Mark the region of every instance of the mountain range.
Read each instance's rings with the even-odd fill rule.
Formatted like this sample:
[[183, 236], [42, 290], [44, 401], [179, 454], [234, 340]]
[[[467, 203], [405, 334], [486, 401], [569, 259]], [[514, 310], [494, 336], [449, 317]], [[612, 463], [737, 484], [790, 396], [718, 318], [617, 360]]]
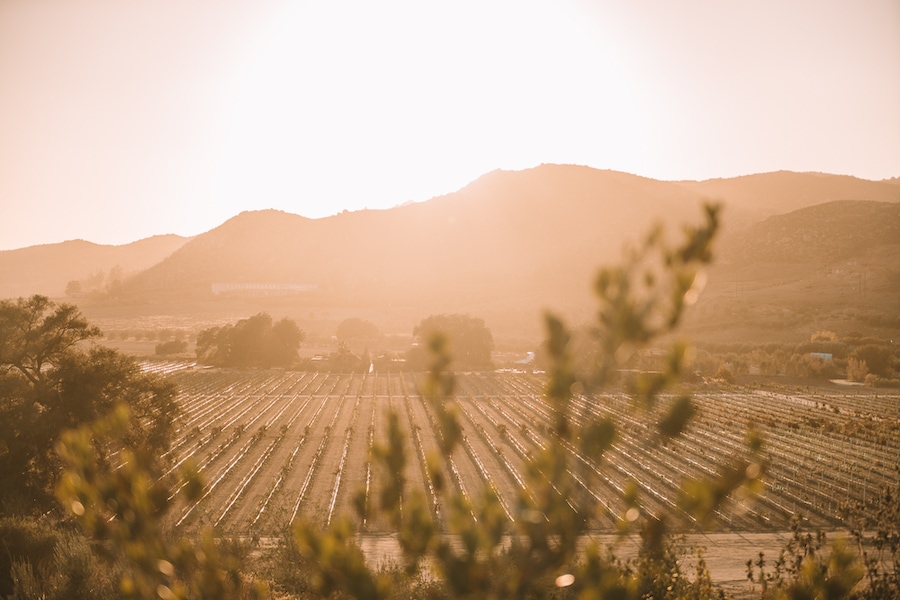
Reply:
[[[673, 236], [682, 224], [699, 222], [703, 201], [721, 202], [723, 231], [717, 247], [717, 264], [710, 272], [707, 304], [692, 321], [697, 328], [724, 319], [739, 304], [752, 313], [760, 306], [783, 305], [780, 312], [809, 304], [811, 285], [830, 315], [837, 301], [900, 314], [900, 274], [900, 185], [897, 180], [874, 182], [836, 174], [780, 172], [706, 181], [659, 181], [628, 174], [571, 165], [545, 165], [521, 171], [492, 171], [452, 194], [384, 210], [361, 210], [315, 220], [275, 210], [241, 213], [212, 230], [192, 238], [159, 236], [124, 246], [100, 246], [79, 241], [0, 252], [0, 296], [42, 293], [59, 297], [67, 291], [102, 317], [104, 306], [131, 306], [135, 314], [188, 303], [199, 311], [267, 307], [311, 321], [311, 314], [366, 315], [385, 329], [403, 328], [434, 312], [469, 312], [482, 317], [500, 332], [533, 334], [541, 311], [549, 306], [580, 318], [590, 315], [590, 279], [599, 265], [616, 260], [626, 245], [635, 242], [654, 223], [662, 223]], [[88, 298], [83, 285], [72, 285], [113, 269], [120, 279], [103, 293]], [[256, 296], [283, 292], [286, 297]]]
[[94, 283], [102, 288], [111, 277], [123, 279], [149, 268], [162, 261], [185, 243], [188, 239], [172, 234], [155, 236], [120, 246], [102, 245], [82, 240], [74, 240], [0, 252], [0, 297], [14, 297], [31, 295], [37, 293], [54, 297], [62, 296], [71, 281], [84, 282], [85, 287]]

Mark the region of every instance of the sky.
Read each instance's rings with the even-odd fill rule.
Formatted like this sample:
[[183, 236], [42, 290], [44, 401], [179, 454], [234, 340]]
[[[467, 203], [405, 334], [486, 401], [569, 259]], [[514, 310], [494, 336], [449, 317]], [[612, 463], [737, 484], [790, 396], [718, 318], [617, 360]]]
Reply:
[[0, 250], [78, 239], [116, 245], [159, 234], [197, 235], [244, 211], [274, 208], [316, 219], [348, 210], [384, 208], [450, 193], [494, 169], [527, 169], [543, 163], [572, 163], [666, 180], [706, 179], [780, 170], [829, 172], [874, 180], [900, 176], [900, 3], [896, 0], [614, 1], [596, 0], [385, 0], [378, 2], [355, 0], [0, 0]]

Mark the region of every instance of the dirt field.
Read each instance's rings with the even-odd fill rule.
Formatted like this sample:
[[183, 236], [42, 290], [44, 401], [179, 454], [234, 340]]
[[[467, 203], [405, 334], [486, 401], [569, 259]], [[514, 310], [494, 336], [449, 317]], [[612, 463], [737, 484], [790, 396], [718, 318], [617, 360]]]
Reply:
[[[895, 481], [900, 460], [900, 436], [892, 435], [900, 423], [900, 398], [860, 388], [747, 387], [694, 391], [699, 413], [680, 438], [660, 444], [626, 397], [619, 395], [573, 399], [573, 411], [612, 417], [620, 431], [616, 443], [601, 457], [585, 457], [573, 452], [570, 463], [588, 476], [577, 481], [605, 508], [591, 528], [607, 544], [624, 510], [623, 492], [627, 485], [637, 485], [643, 514], [666, 514], [676, 531], [685, 534], [685, 548], [700, 548], [715, 581], [735, 595], [749, 594], [745, 563], [762, 551], [773, 560], [786, 539], [792, 517], [801, 515], [809, 528], [841, 531], [841, 507], [848, 503], [873, 504], [880, 487]], [[408, 459], [403, 472], [408, 492], [425, 494], [436, 527], [445, 529], [446, 505], [434, 492], [424, 460], [440, 448], [434, 408], [417, 392], [421, 375], [406, 373], [355, 374], [187, 369], [177, 364], [156, 363], [154, 367], [178, 384], [184, 413], [169, 457], [175, 466], [191, 460], [207, 483], [205, 495], [193, 505], [178, 499], [170, 519], [188, 533], [211, 524], [221, 535], [277, 537], [297, 518], [324, 525], [340, 514], [352, 517], [370, 561], [389, 559], [397, 553], [391, 525], [376, 508], [380, 492], [391, 475], [371, 460], [373, 446], [387, 443], [387, 411], [396, 411]], [[492, 487], [513, 521], [518, 495], [529, 492], [524, 476], [527, 457], [541, 446], [552, 419], [542, 398], [542, 377], [521, 372], [459, 373], [455, 399], [465, 439], [440, 468], [450, 490], [477, 499], [486, 487]], [[765, 491], [757, 497], [731, 500], [703, 530], [677, 507], [679, 488], [686, 478], [713, 476], [731, 457], [742, 454], [746, 429], [751, 422], [758, 426], [765, 441]], [[634, 539], [617, 542], [623, 555], [634, 551]], [[366, 500], [362, 517], [353, 510], [355, 495]], [[686, 565], [694, 564], [696, 556], [687, 555]]]

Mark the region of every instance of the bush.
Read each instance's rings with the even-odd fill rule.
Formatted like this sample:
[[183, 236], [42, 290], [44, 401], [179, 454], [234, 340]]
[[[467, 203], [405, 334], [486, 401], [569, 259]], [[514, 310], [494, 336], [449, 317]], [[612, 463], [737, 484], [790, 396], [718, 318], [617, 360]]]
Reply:
[[847, 361], [847, 378], [851, 381], [860, 382], [864, 382], [868, 374], [869, 374], [868, 367], [865, 361], [851, 356]]
[[[214, 599], [263, 597], [267, 595], [264, 585], [248, 585], [241, 575], [242, 563], [247, 554], [243, 544], [216, 540], [211, 529], [205, 529], [198, 541], [184, 539], [173, 541], [173, 535], [163, 527], [164, 518], [173, 505], [171, 483], [167, 478], [152, 475], [152, 458], [122, 446], [128, 438], [132, 415], [123, 404], [107, 416], [91, 424], [66, 432], [58, 448], [61, 459], [67, 468], [57, 487], [58, 497], [69, 514], [95, 541], [108, 548], [121, 562], [121, 569], [116, 575], [118, 597], [142, 599], [175, 598], [205, 598]], [[189, 501], [197, 500], [203, 494], [203, 485], [194, 469], [188, 466], [182, 469], [183, 489]], [[98, 440], [121, 448], [116, 467], [100, 460], [95, 447]]]
[[353, 317], [343, 320], [338, 326], [336, 332], [337, 339], [341, 341], [358, 340], [370, 340], [378, 337], [380, 333], [377, 327], [369, 321], [358, 318]]
[[734, 384], [736, 380], [734, 375], [730, 368], [724, 365], [720, 365], [715, 374], [714, 379], [724, 381], [725, 383]]
[[154, 354], [163, 356], [183, 353], [187, 351], [187, 341], [182, 341], [173, 340], [171, 341], [167, 341], [156, 345]]
[[10, 518], [0, 518], [0, 539], [2, 543], [0, 550], [0, 597], [6, 597], [13, 593], [13, 581], [11, 575], [11, 570], [14, 563], [28, 563], [32, 569], [42, 570], [50, 564], [58, 539], [58, 535], [55, 529], [48, 525], [46, 521], [26, 517]]
[[832, 331], [826, 330], [817, 331], [812, 334], [809, 341], [816, 342], [836, 342], [838, 338], [836, 334]]
[[888, 346], [872, 344], [866, 344], [855, 349], [851, 352], [850, 357], [865, 362], [869, 372], [880, 377], [890, 377], [892, 373], [892, 353]]
[[468, 315], [452, 314], [448, 315], [432, 315], [423, 320], [414, 328], [413, 335], [418, 342], [407, 354], [407, 363], [412, 369], [423, 370], [428, 366], [427, 348], [430, 338], [436, 334], [441, 334], [449, 340], [449, 351], [456, 367], [461, 370], [472, 370], [493, 369], [491, 355], [494, 345], [492, 334], [485, 324], [483, 319], [472, 317]]
[[837, 376], [837, 370], [833, 360], [825, 360], [818, 356], [810, 354], [794, 354], [790, 359], [787, 366], [787, 374], [794, 377], [809, 379], [830, 379]]
[[254, 367], [269, 368], [275, 366], [288, 366], [297, 359], [297, 351], [305, 336], [294, 321], [284, 318], [273, 324], [271, 316], [266, 313], [260, 313], [252, 317], [241, 320], [234, 324], [210, 328], [202, 331], [197, 335], [196, 354], [198, 362], [216, 366], [241, 368]]
[[900, 387], [900, 379], [887, 378], [878, 376], [870, 373], [871, 374], [866, 375], [864, 382], [866, 386], [878, 388], [896, 388]]
[[88, 540], [80, 533], [63, 528], [50, 520], [25, 517], [0, 519], [0, 539], [2, 543], [0, 554], [0, 598], [44, 598], [52, 600], [88, 600], [117, 597], [115, 582], [116, 564], [105, 564], [93, 554]]

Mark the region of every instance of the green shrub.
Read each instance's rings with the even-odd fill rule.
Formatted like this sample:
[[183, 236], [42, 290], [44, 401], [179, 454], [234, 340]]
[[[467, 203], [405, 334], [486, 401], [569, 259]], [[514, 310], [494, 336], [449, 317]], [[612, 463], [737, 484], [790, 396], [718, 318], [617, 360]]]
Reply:
[[187, 351], [187, 341], [169, 340], [156, 345], [154, 354], [163, 356], [183, 353]]
[[724, 365], [720, 365], [715, 374], [714, 379], [723, 381], [724, 383], [734, 384], [736, 380], [734, 375], [731, 369]]
[[11, 571], [14, 563], [29, 564], [27, 570], [32, 573], [34, 569], [40, 570], [50, 565], [58, 539], [57, 532], [46, 520], [23, 516], [0, 518], [0, 597], [5, 597], [11, 594], [13, 590]]

